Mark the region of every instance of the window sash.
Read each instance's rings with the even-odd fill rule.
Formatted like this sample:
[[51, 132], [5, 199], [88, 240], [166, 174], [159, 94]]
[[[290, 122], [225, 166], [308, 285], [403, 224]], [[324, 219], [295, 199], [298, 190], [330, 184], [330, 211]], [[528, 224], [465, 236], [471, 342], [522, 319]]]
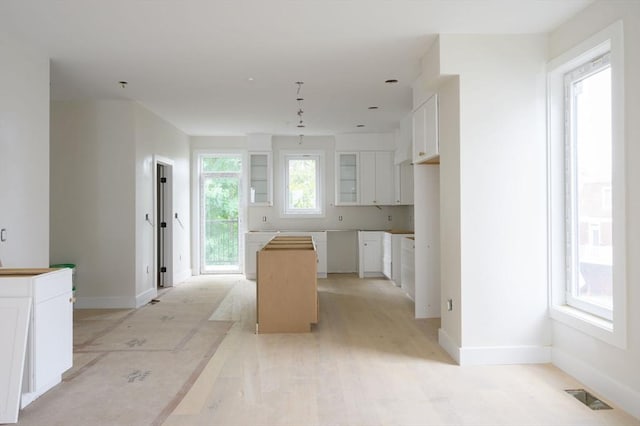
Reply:
[[[566, 216], [565, 220], [566, 244], [565, 252], [566, 286], [566, 303], [570, 306], [608, 320], [613, 320], [613, 308], [596, 302], [580, 295], [579, 289], [581, 276], [580, 269], [579, 242], [580, 224], [578, 190], [577, 123], [577, 101], [576, 84], [611, 67], [610, 51], [588, 61], [564, 75], [565, 103], [565, 210]], [[613, 140], [610, 140], [611, 145], [610, 149], [613, 150]], [[608, 176], [611, 183], [613, 176]], [[592, 232], [589, 228], [586, 232]], [[613, 282], [611, 290], [613, 292]]]
[[[321, 184], [320, 180], [321, 170], [321, 166], [320, 155], [314, 154], [286, 154], [284, 167], [285, 175], [285, 194], [284, 213], [287, 215], [317, 215], [322, 214], [321, 201]], [[291, 161], [302, 160], [308, 161], [310, 160], [315, 163], [315, 189], [314, 194], [315, 206], [311, 208], [297, 208], [292, 205], [290, 186], [290, 173]]]

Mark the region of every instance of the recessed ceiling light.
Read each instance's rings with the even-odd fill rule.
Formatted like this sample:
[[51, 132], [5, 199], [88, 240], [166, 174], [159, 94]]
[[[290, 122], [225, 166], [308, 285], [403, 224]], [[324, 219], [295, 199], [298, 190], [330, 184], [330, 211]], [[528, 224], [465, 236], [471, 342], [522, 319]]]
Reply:
[[398, 80], [396, 79], [389, 79], [385, 81], [385, 83], [390, 84], [398, 83]]
[[366, 126], [363, 124], [358, 124], [356, 127], [361, 128]]
[[368, 109], [371, 110], [375, 110], [380, 108], [377, 106], [369, 106]]
[[254, 79], [253, 77], [248, 77], [248, 79], [247, 80], [251, 82], [255, 80]]

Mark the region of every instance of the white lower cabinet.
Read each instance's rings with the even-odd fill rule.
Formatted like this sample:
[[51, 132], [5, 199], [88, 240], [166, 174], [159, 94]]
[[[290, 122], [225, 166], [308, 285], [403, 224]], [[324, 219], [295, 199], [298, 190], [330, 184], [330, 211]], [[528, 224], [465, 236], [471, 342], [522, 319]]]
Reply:
[[23, 271], [14, 275], [0, 275], [0, 297], [29, 297], [32, 301], [22, 386], [21, 407], [25, 407], [54, 386], [61, 382], [62, 374], [72, 366], [73, 356], [73, 316], [72, 273], [71, 269], [61, 269], [52, 271], [42, 270], [30, 275]]
[[396, 230], [384, 232], [383, 240], [383, 272], [385, 276], [394, 282], [396, 286], [401, 287], [402, 283], [401, 267], [402, 261], [402, 240], [406, 237], [410, 237], [414, 234], [410, 231], [403, 231]]
[[300, 231], [266, 232], [259, 231], [255, 232], [249, 232], [245, 234], [245, 258], [244, 271], [247, 279], [256, 279], [257, 266], [256, 263], [256, 254], [261, 249], [275, 236], [311, 236], [315, 244], [318, 258], [317, 273], [317, 277], [322, 278], [327, 278], [327, 237], [326, 231], [310, 232]]
[[370, 277], [378, 277], [383, 276], [382, 248], [384, 231], [358, 231], [359, 249], [359, 278]]
[[257, 252], [265, 246], [276, 234], [275, 232], [249, 232], [245, 234], [245, 255], [244, 272], [247, 279], [256, 279], [257, 264], [256, 259]]
[[386, 231], [383, 236], [382, 255], [382, 259], [383, 275], [388, 279], [392, 280], [392, 259], [393, 255], [392, 244], [392, 234]]
[[403, 237], [401, 240], [401, 288], [410, 296], [412, 300], [415, 300], [415, 260], [414, 256], [415, 248], [415, 240], [411, 237]]

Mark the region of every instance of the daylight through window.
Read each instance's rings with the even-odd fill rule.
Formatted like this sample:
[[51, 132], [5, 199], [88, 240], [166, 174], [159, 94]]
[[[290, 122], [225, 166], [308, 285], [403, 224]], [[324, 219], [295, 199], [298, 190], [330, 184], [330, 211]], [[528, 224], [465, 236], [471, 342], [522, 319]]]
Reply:
[[611, 70], [608, 53], [582, 65], [565, 75], [566, 154], [567, 250], [567, 304], [599, 316], [611, 320], [613, 304], [613, 258], [612, 203], [611, 194], [612, 180]]

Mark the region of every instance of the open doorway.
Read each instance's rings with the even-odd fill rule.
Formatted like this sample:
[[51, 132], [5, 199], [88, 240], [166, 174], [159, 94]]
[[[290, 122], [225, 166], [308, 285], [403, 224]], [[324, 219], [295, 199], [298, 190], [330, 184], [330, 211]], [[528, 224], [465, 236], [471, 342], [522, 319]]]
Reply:
[[155, 274], [156, 284], [156, 288], [161, 288], [173, 286], [173, 223], [172, 219], [173, 209], [172, 189], [173, 185], [173, 166], [167, 162], [156, 160], [156, 174], [155, 213], [156, 233], [155, 237], [156, 245], [156, 269]]
[[240, 255], [241, 219], [242, 169], [242, 156], [233, 154], [213, 154], [200, 157], [200, 265], [201, 273], [239, 273], [241, 269]]

